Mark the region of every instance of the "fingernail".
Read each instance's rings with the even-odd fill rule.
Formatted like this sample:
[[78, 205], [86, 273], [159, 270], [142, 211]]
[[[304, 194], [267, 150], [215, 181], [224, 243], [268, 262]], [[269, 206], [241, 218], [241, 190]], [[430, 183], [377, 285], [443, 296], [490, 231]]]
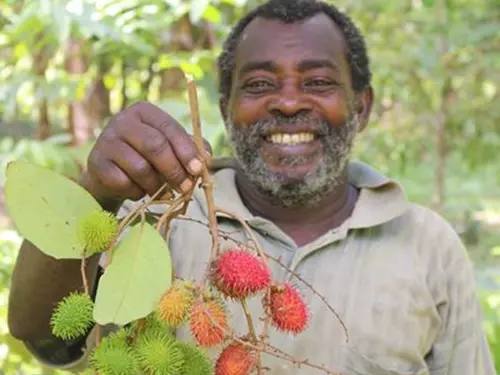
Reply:
[[[202, 168], [202, 163], [198, 159], [194, 159], [189, 162], [188, 167], [189, 168], [191, 173], [195, 174], [199, 174], [201, 172]], [[185, 180], [184, 182], [186, 182]]]
[[187, 179], [185, 180], [184, 180], [180, 186], [181, 191], [186, 192], [187, 192], [192, 188], [193, 184], [191, 180]]
[[160, 200], [169, 200], [173, 198], [173, 196], [172, 192], [169, 191], [167, 192], [162, 196], [161, 196]]

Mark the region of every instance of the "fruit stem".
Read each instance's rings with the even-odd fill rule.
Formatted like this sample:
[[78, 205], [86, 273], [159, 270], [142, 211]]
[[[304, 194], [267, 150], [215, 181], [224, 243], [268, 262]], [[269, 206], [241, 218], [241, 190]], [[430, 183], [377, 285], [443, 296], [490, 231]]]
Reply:
[[[258, 345], [259, 341], [256, 332], [252, 317], [248, 308], [247, 302], [243, 298], [240, 302], [246, 318], [248, 327], [252, 342], [254, 345]], [[259, 373], [261, 372], [260, 370], [262, 366], [261, 365], [261, 359], [260, 352], [257, 352], [257, 369], [259, 369]]]
[[231, 212], [220, 207], [216, 207], [214, 211], [219, 212], [225, 214], [233, 218], [239, 222], [243, 227], [254, 244], [256, 250], [258, 254], [263, 260], [265, 263], [267, 259], [265, 254], [263, 250], [248, 224], [241, 217], [235, 213]]
[[173, 201], [171, 205], [168, 209], [160, 218], [157, 222], [155, 228], [158, 231], [160, 231], [161, 227], [166, 223], [171, 215], [179, 205], [185, 201], [183, 196], [181, 196]]
[[246, 317], [247, 322], [249, 330], [253, 343], [256, 344], [258, 343], [258, 340], [254, 326], [252, 317], [249, 311], [248, 306], [246, 300], [241, 300], [241, 305]]
[[85, 294], [90, 295], [87, 277], [86, 274], [86, 258], [84, 257], [82, 257], [81, 262], [81, 266], [80, 268], [83, 285]]
[[160, 187], [151, 197], [147, 199], [137, 207], [133, 210], [125, 217], [121, 220], [117, 230], [117, 234], [111, 243], [106, 252], [106, 263], [104, 266], [104, 271], [111, 264], [112, 258], [112, 251], [120, 234], [124, 230], [126, 226], [142, 213], [145, 208], [149, 205], [162, 193], [163, 189], [168, 186], [166, 183]]
[[[214, 258], [218, 255], [219, 249], [219, 241], [217, 227], [216, 212], [213, 197], [213, 185], [205, 158], [202, 156], [201, 161], [203, 165], [202, 174], [202, 185], [206, 199], [209, 219], [209, 227], [212, 239], [212, 258]], [[196, 83], [192, 78], [188, 77], [187, 81], [191, 117], [194, 140], [201, 156], [205, 153], [203, 145], [203, 140], [201, 130], [201, 125]]]
[[316, 296], [322, 300], [322, 301], [335, 317], [339, 322], [344, 332], [345, 336], [345, 342], [348, 343], [349, 341], [349, 337], [348, 330], [344, 322], [339, 315], [335, 310], [328, 302], [325, 297], [318, 292], [312, 285], [296, 273], [289, 269], [279, 258], [268, 255], [268, 257], [280, 265], [284, 269], [289, 272], [300, 281], [310, 289]]

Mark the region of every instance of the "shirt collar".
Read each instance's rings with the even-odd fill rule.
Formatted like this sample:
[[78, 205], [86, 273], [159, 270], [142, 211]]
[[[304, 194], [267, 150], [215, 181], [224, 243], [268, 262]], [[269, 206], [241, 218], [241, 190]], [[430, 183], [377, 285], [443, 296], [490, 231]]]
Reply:
[[[403, 214], [409, 207], [409, 203], [401, 185], [385, 176], [369, 165], [358, 161], [351, 161], [348, 166], [348, 175], [349, 181], [360, 189], [360, 194], [348, 224], [351, 229], [373, 227], [389, 221]], [[227, 159], [221, 163], [217, 163], [212, 175], [214, 204], [236, 214], [248, 222], [256, 219], [244, 204], [236, 186], [234, 161]], [[204, 214], [208, 216], [207, 208], [203, 190], [199, 189], [194, 194], [193, 198], [197, 200]], [[229, 217], [224, 214], [218, 213], [218, 217]]]

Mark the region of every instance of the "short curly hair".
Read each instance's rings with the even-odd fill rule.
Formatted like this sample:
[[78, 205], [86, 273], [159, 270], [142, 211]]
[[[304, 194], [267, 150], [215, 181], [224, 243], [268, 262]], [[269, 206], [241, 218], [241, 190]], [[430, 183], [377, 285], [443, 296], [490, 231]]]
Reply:
[[354, 91], [359, 92], [370, 85], [371, 81], [370, 65], [364, 39], [359, 30], [350, 18], [334, 6], [318, 0], [269, 0], [244, 16], [232, 29], [223, 45], [222, 51], [218, 59], [218, 74], [220, 95], [224, 99], [228, 99], [232, 83], [232, 76], [235, 65], [236, 51], [240, 36], [248, 24], [256, 18], [260, 17], [266, 19], [278, 20], [287, 23], [293, 23], [302, 21], [321, 13], [325, 14], [340, 28], [346, 43], [347, 53], [346, 57], [350, 67], [352, 83]]

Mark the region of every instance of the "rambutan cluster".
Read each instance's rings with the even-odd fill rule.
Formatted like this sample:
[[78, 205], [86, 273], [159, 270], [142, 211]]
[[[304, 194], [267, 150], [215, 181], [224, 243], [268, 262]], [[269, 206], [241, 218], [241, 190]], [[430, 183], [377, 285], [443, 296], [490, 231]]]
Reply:
[[187, 281], [176, 280], [159, 301], [155, 316], [160, 323], [177, 328], [186, 323], [196, 345], [202, 348], [213, 348], [224, 345], [214, 365], [215, 375], [247, 375], [256, 367], [256, 354], [252, 346], [243, 344], [247, 339], [234, 340], [231, 335], [227, 310], [222, 297], [239, 302], [262, 293], [262, 300], [273, 326], [280, 331], [295, 334], [302, 332], [307, 326], [309, 315], [307, 304], [297, 289], [289, 283], [281, 283], [273, 282], [271, 270], [262, 258], [245, 249], [235, 248], [222, 252], [211, 264], [209, 280], [214, 290], [208, 290]]
[[90, 367], [98, 373], [104, 375], [135, 375], [140, 373], [166, 375], [214, 375], [214, 365], [206, 353], [196, 345], [178, 341], [172, 334], [169, 327], [158, 320], [156, 315], [152, 314], [146, 318], [142, 328], [138, 331], [137, 322], [129, 327], [125, 327], [103, 338], [100, 343], [92, 352], [90, 358]]

